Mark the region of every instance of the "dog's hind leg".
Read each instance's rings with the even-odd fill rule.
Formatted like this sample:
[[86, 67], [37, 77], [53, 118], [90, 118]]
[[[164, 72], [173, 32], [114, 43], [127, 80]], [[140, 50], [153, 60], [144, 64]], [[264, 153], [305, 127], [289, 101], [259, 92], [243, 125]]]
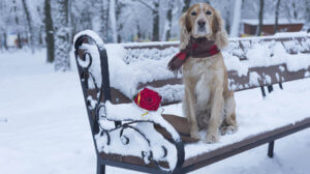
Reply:
[[236, 115], [235, 111], [236, 105], [233, 92], [230, 92], [228, 96], [225, 99], [224, 109], [225, 111], [225, 116], [222, 127], [221, 128], [221, 134], [233, 133], [234, 132], [237, 130], [237, 126]]
[[219, 87], [217, 87], [212, 95], [211, 103], [211, 116], [209, 122], [206, 140], [207, 143], [211, 143], [218, 142], [219, 140], [219, 129], [222, 123], [223, 119], [224, 100], [223, 95], [223, 88]]

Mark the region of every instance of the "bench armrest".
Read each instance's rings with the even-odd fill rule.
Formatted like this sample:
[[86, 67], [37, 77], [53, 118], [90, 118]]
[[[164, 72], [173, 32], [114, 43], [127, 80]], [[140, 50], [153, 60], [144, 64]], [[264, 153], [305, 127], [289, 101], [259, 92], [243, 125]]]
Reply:
[[[130, 108], [122, 108], [121, 105], [113, 105], [109, 102], [111, 98], [110, 89], [110, 83], [108, 67], [108, 60], [106, 51], [103, 42], [97, 34], [89, 30], [77, 34], [74, 39], [75, 51], [75, 55], [86, 106], [93, 136], [94, 143], [96, 147], [97, 153], [117, 154], [139, 156], [143, 159], [146, 164], [153, 162], [158, 169], [165, 171], [175, 171], [180, 169], [184, 161], [184, 146], [181, 137], [171, 124], [159, 116], [150, 117], [149, 119], [140, 119], [132, 116], [128, 113], [129, 117], [123, 117]], [[159, 132], [155, 129], [155, 125], [161, 127], [168, 134], [170, 138], [166, 138]], [[126, 112], [118, 116], [110, 112], [119, 110]], [[168, 162], [168, 166], [162, 163], [163, 161]]]

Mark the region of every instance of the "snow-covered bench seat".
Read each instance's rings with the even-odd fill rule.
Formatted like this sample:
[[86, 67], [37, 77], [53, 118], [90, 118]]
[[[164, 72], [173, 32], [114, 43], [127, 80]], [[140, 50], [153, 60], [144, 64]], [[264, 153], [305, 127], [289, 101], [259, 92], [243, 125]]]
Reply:
[[[212, 145], [203, 143], [189, 137], [189, 131], [186, 119], [181, 116], [180, 104], [167, 105], [181, 101], [183, 93], [183, 86], [180, 79], [180, 75], [176, 75], [168, 71], [166, 66], [171, 56], [177, 52], [177, 43], [124, 44], [104, 45], [101, 39], [94, 33], [90, 31], [85, 31], [78, 34], [75, 38], [75, 53], [85, 101], [98, 158], [98, 173], [104, 173], [104, 164], [141, 171], [155, 173], [186, 173], [228, 157], [263, 144], [269, 143], [269, 157], [273, 155], [274, 140], [306, 128], [310, 127], [310, 111], [306, 105], [291, 104], [290, 98], [292, 94], [282, 97], [281, 91], [272, 93], [271, 97], [265, 100], [251, 89], [285, 82], [310, 77], [310, 36], [306, 34], [293, 34], [284, 36], [243, 39], [231, 39], [229, 47], [223, 52], [229, 72], [230, 89], [243, 92], [236, 93], [238, 122], [240, 126], [238, 132], [232, 135], [223, 136], [220, 142]], [[142, 87], [150, 87], [159, 92], [163, 97], [165, 106], [157, 112], [151, 113], [145, 117], [141, 116], [144, 112], [131, 103], [131, 99]], [[299, 102], [306, 102], [310, 96], [310, 92], [304, 86], [303, 91], [298, 97]], [[240, 95], [243, 99], [239, 100]]]

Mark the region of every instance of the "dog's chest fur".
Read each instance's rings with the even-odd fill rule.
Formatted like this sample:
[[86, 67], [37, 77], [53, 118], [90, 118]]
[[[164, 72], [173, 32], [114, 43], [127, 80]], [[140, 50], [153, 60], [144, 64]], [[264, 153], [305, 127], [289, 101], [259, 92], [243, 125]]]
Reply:
[[205, 128], [208, 123], [210, 116], [211, 105], [212, 99], [212, 94], [217, 87], [218, 83], [218, 79], [222, 76], [221, 72], [221, 68], [219, 68], [221, 60], [217, 57], [213, 56], [206, 58], [189, 58], [183, 66], [183, 77], [186, 82], [186, 87], [189, 87], [194, 93], [195, 99], [195, 103], [194, 103], [197, 120], [198, 126], [200, 129]]

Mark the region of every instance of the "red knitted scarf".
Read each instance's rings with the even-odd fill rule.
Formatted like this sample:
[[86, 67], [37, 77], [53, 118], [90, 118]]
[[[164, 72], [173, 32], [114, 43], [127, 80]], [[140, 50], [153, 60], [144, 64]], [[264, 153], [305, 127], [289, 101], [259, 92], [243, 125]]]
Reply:
[[168, 65], [169, 70], [174, 71], [178, 70], [186, 61], [189, 57], [196, 58], [205, 58], [218, 54], [220, 51], [216, 45], [215, 42], [206, 38], [195, 38], [191, 37], [188, 44], [185, 49], [183, 49], [173, 57], [170, 61]]

